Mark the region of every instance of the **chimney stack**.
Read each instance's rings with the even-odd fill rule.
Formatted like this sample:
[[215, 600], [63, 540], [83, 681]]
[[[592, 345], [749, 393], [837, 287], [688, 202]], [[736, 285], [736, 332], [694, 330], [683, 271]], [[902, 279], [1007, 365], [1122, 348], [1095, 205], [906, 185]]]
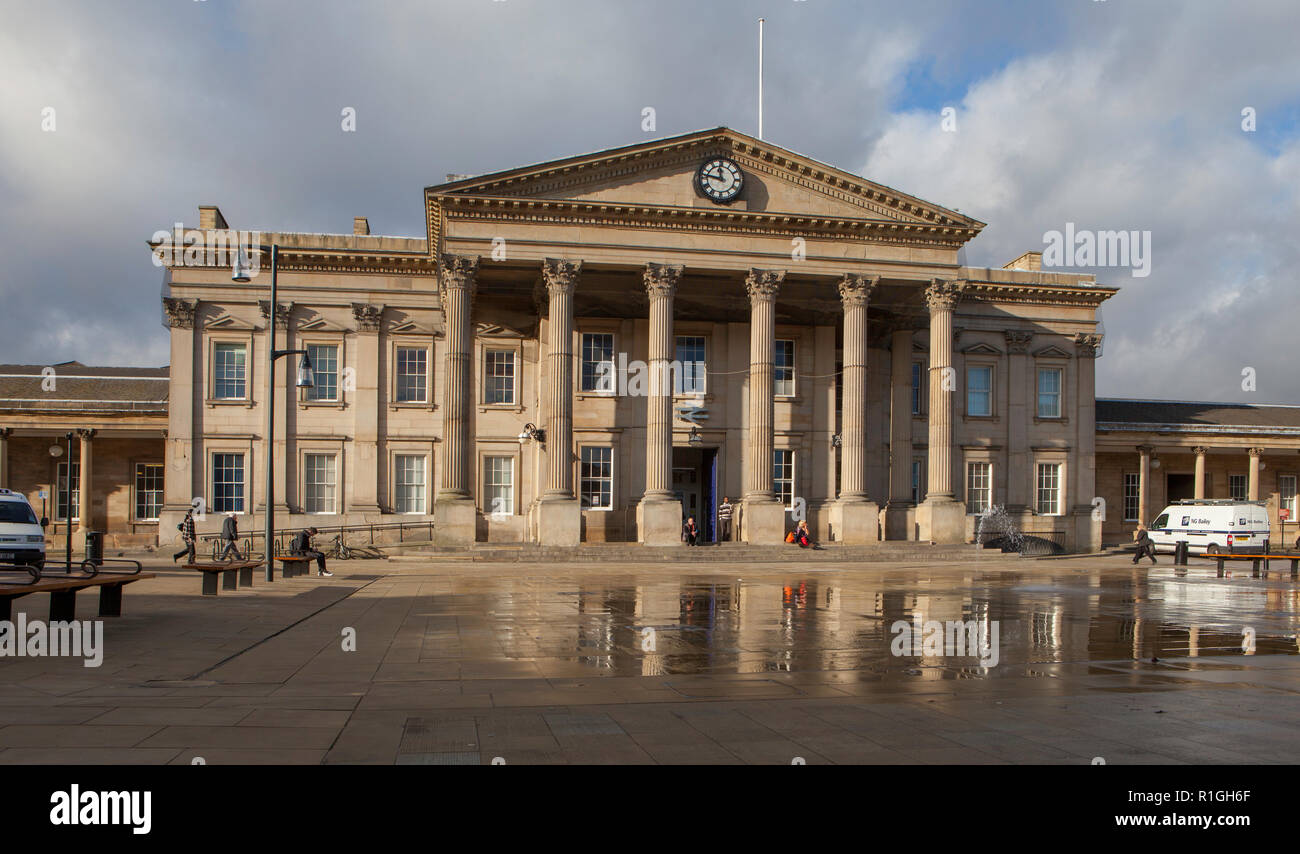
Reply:
[[1042, 253], [1035, 251], [1025, 253], [1019, 257], [1005, 265], [1003, 269], [1013, 270], [1032, 271], [1037, 272], [1041, 271]]
[[354, 217], [354, 235], [358, 236], [370, 234], [370, 229], [367, 217]]
[[228, 229], [229, 227], [219, 208], [214, 205], [201, 205], [199, 208], [199, 227], [203, 229]]

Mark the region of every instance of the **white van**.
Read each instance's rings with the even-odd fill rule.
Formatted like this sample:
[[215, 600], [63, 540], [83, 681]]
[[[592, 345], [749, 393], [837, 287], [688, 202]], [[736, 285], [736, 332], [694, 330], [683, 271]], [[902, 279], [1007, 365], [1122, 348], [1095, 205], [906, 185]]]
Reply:
[[1168, 506], [1159, 514], [1149, 528], [1149, 534], [1158, 551], [1172, 552], [1178, 541], [1185, 540], [1189, 543], [1189, 552], [1201, 554], [1227, 551], [1231, 548], [1239, 550], [1262, 550], [1270, 538], [1270, 523], [1264, 503], [1222, 499], [1209, 500], [1183, 500]]
[[45, 537], [44, 532], [25, 496], [7, 489], [0, 488], [0, 564], [32, 565], [42, 569], [45, 561]]

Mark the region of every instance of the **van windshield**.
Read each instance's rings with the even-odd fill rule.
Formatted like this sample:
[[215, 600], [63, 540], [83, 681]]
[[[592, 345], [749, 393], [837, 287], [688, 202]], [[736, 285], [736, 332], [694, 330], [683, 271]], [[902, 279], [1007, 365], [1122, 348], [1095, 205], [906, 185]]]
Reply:
[[1166, 513], [1160, 515], [1154, 522], [1151, 528], [1158, 529], [1166, 527], [1168, 524], [1169, 515]]
[[38, 524], [33, 512], [27, 503], [19, 501], [0, 501], [0, 523]]

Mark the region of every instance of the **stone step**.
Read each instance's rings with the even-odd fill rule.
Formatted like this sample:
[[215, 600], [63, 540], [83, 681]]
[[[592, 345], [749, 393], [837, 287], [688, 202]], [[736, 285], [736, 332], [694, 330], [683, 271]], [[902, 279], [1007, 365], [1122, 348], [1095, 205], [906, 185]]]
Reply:
[[974, 544], [954, 545], [935, 545], [917, 542], [899, 541], [856, 546], [831, 543], [820, 549], [802, 549], [792, 544], [761, 546], [728, 543], [696, 547], [676, 546], [659, 547], [625, 543], [590, 543], [573, 548], [540, 546], [535, 544], [477, 543], [468, 548], [440, 546], [411, 547], [403, 550], [404, 556], [425, 558], [499, 562], [535, 562], [558, 561], [586, 563], [676, 562], [781, 563], [830, 562], [888, 562], [977, 559], [986, 553]]

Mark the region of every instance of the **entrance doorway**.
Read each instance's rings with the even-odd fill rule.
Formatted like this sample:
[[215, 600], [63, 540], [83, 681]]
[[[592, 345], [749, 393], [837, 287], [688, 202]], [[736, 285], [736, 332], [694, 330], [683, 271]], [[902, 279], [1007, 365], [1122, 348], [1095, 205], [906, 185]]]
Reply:
[[1178, 500], [1191, 499], [1195, 498], [1195, 474], [1177, 474], [1169, 473], [1167, 477], [1167, 503], [1173, 503]]
[[681, 502], [683, 517], [694, 516], [701, 533], [701, 540], [705, 542], [717, 542], [716, 509], [718, 499], [716, 493], [718, 448], [674, 447], [672, 461], [672, 487], [675, 497]]

